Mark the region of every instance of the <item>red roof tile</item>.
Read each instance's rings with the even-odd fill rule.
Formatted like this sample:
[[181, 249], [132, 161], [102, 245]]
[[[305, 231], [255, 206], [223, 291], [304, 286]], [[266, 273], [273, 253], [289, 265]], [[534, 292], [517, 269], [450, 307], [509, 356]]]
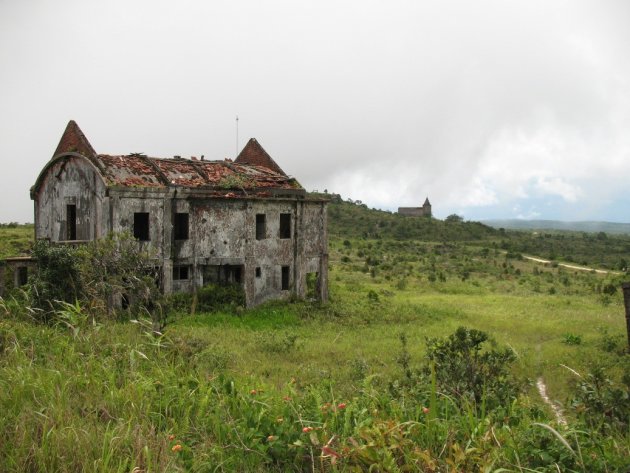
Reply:
[[249, 164], [264, 167], [276, 172], [276, 173], [287, 176], [286, 174], [264, 149], [262, 147], [255, 138], [251, 138], [238, 156], [234, 162], [238, 164]]
[[66, 128], [54, 153], [53, 156], [66, 152], [76, 152], [90, 158], [95, 156], [96, 152], [87, 139], [77, 124], [74, 120], [70, 120], [68, 123]]
[[223, 161], [195, 161], [184, 159], [163, 159], [138, 155], [117, 156], [99, 155], [97, 157], [102, 166], [107, 184], [113, 186], [146, 187], [165, 187], [178, 186], [190, 188], [211, 187], [218, 187], [225, 190], [230, 189], [254, 189], [258, 188], [301, 189], [301, 187], [295, 180], [266, 168], [252, 165], [234, 163]]
[[[200, 188], [210, 189], [218, 195], [225, 197], [237, 197], [234, 193], [227, 190], [243, 191], [248, 195], [256, 195], [264, 198], [271, 194], [266, 190], [281, 189], [304, 190], [297, 181], [287, 176], [254, 138], [250, 139], [236, 160], [215, 161], [191, 160], [178, 158], [172, 159], [163, 159], [145, 156], [141, 154], [114, 155], [97, 154], [76, 123], [70, 120], [56, 150], [54, 156], [69, 152], [76, 152], [86, 157], [97, 166], [108, 186], [159, 188], [173, 187]], [[265, 189], [248, 194], [246, 190]]]

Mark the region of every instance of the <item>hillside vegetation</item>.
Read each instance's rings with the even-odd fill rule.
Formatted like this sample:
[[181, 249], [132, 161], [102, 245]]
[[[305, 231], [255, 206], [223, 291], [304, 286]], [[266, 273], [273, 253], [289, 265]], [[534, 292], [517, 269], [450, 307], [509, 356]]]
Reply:
[[[215, 304], [204, 305], [183, 294], [160, 302], [165, 326], [158, 334], [147, 310], [141, 306], [122, 313], [105, 313], [94, 301], [100, 293], [56, 306], [43, 324], [28, 288], [17, 289], [0, 304], [0, 471], [136, 471], [365, 471], [612, 472], [626, 470], [630, 453], [630, 362], [626, 345], [622, 295], [618, 287], [626, 275], [569, 270], [554, 264], [538, 264], [521, 258], [522, 248], [556, 250], [556, 260], [583, 235], [540, 235], [496, 230], [477, 223], [407, 218], [368, 209], [360, 204], [336, 201], [329, 206], [330, 303], [323, 304], [307, 301], [272, 302], [250, 310], [214, 297]], [[577, 248], [585, 258], [606, 265], [623, 256], [624, 238], [591, 236], [594, 243]], [[563, 410], [560, 419], [538, 393], [536, 382], [546, 384], [548, 396]], [[620, 243], [616, 255], [599, 254], [611, 241]], [[11, 237], [0, 227], [0, 245], [9, 246]], [[75, 256], [63, 254], [65, 265]]]
[[342, 238], [351, 237], [355, 238], [409, 240], [452, 243], [457, 242], [465, 242], [515, 253], [537, 256], [547, 259], [580, 264], [608, 270], [621, 270], [627, 267], [630, 260], [630, 234], [610, 235], [603, 232], [594, 233], [561, 231], [512, 231], [490, 227], [478, 222], [465, 222], [455, 218], [450, 221], [425, 218], [411, 218], [388, 212], [368, 209], [364, 204], [344, 201], [336, 196], [331, 203], [329, 210], [329, 234]]
[[329, 231], [331, 235], [348, 238], [388, 239], [451, 242], [457, 241], [480, 240], [485, 240], [498, 237], [499, 231], [477, 222], [444, 221], [428, 218], [411, 218], [388, 212], [368, 208], [365, 204], [344, 201], [338, 196], [333, 196], [329, 209]]

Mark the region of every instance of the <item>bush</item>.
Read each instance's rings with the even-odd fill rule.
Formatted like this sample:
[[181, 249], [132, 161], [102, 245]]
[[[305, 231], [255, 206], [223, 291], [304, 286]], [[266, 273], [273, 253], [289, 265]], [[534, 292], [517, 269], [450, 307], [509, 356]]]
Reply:
[[583, 342], [581, 336], [569, 333], [568, 333], [563, 336], [563, 343], [569, 345], [579, 345]]
[[[243, 289], [239, 284], [231, 283], [223, 284], [208, 284], [197, 290], [197, 298], [194, 310], [196, 312], [213, 312], [225, 307], [245, 306], [245, 297]], [[191, 293], [175, 293], [168, 296], [165, 302], [167, 309], [180, 312], [193, 313], [193, 303], [194, 295]]]
[[630, 426], [630, 360], [626, 359], [623, 368], [622, 383], [616, 383], [610, 379], [602, 367], [596, 367], [589, 373], [575, 384], [573, 396], [570, 400], [570, 404], [578, 416], [591, 428], [607, 434], [611, 430], [621, 433], [627, 433]]
[[425, 374], [430, 374], [432, 365], [435, 372], [436, 380], [440, 389], [445, 392], [449, 393], [464, 402], [472, 402], [477, 409], [481, 409], [483, 404], [489, 410], [510, 405], [520, 392], [520, 387], [510, 371], [510, 365], [516, 360], [516, 356], [511, 348], [498, 349], [494, 347], [484, 352], [484, 344], [489, 341], [488, 335], [482, 331], [460, 327], [455, 333], [446, 338], [428, 340], [426, 358], [428, 365], [425, 369]]
[[231, 283], [226, 284], [209, 284], [201, 288], [197, 292], [197, 310], [203, 312], [211, 312], [227, 305], [234, 306], [245, 306], [245, 297], [243, 289], [239, 284]]
[[76, 249], [62, 245], [54, 245], [44, 240], [38, 240], [33, 247], [33, 256], [36, 260], [37, 270], [29, 282], [28, 289], [30, 296], [30, 303], [33, 308], [37, 309], [34, 313], [35, 317], [41, 321], [47, 322], [51, 319], [55, 310], [61, 302], [73, 303], [83, 295], [84, 284], [80, 272], [80, 258]]
[[94, 317], [110, 316], [121, 298], [138, 308], [150, 309], [158, 298], [154, 263], [148, 253], [141, 251], [135, 239], [129, 234], [112, 234], [105, 238], [91, 242], [80, 248], [57, 244], [41, 240], [35, 243], [33, 251], [37, 269], [28, 284], [29, 302], [34, 309], [35, 317], [41, 321], [48, 322], [67, 308], [67, 304], [73, 305], [78, 302]]
[[154, 301], [160, 299], [156, 283], [158, 271], [150, 253], [141, 249], [136, 239], [129, 233], [110, 234], [104, 238], [93, 241], [78, 250], [78, 255], [80, 259], [80, 274], [83, 287], [83, 296], [93, 312], [111, 315], [114, 307], [118, 305], [116, 298], [123, 298], [123, 304], [128, 303], [132, 310], [143, 309], [152, 309]]

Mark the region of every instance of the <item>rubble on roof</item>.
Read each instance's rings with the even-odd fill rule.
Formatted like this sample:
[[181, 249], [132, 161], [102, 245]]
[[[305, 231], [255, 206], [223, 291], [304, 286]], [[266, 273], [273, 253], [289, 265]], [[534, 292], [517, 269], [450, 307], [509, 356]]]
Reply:
[[100, 154], [96, 158], [102, 163], [107, 184], [111, 186], [121, 186], [159, 188], [178, 186], [190, 188], [215, 187], [226, 189], [248, 189], [265, 188], [288, 189], [301, 189], [300, 185], [293, 179], [285, 175], [263, 167], [249, 164], [239, 164], [235, 162], [217, 161], [195, 161], [183, 159], [162, 159], [137, 155], [113, 156]]
[[[177, 156], [171, 159], [164, 159], [146, 156], [142, 153], [131, 153], [127, 155], [117, 155], [97, 154], [75, 121], [70, 120], [52, 158], [68, 153], [78, 153], [88, 158], [99, 170], [108, 186], [159, 188], [180, 187], [198, 189], [202, 188], [228, 190], [236, 190], [244, 192], [262, 188], [273, 190], [304, 190], [297, 181], [286, 174], [261, 146], [255, 138], [251, 138], [235, 160], [209, 161], [202, 156], [200, 161], [194, 157], [190, 160]], [[263, 196], [269, 192], [258, 192], [254, 195]]]

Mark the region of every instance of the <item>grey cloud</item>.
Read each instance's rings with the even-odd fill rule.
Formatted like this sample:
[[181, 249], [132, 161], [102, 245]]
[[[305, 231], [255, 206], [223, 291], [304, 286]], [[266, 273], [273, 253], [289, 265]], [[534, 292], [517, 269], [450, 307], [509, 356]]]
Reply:
[[[87, 1], [0, 3], [0, 59], [5, 66], [0, 81], [0, 151], [6, 164], [11, 156], [21, 156], [6, 166], [0, 193], [3, 202], [14, 202], [0, 207], [0, 220], [31, 220], [27, 189], [54, 148], [68, 118], [76, 119], [99, 152], [144, 152], [157, 156], [204, 154], [214, 160], [235, 155], [234, 116], [239, 115], [241, 144], [254, 135], [277, 161], [308, 188], [328, 189], [385, 209], [417, 203], [428, 194], [440, 214], [460, 210], [473, 214], [481, 207], [511, 208], [519, 187], [542, 199], [555, 181], [561, 189], [579, 188], [584, 198], [628, 168], [630, 72], [625, 56], [630, 37], [626, 24], [629, 12], [628, 2], [468, 1], [330, 2], [184, 1], [91, 2]], [[602, 205], [626, 191], [616, 180], [601, 196]], [[576, 193], [575, 206], [585, 205]]]

